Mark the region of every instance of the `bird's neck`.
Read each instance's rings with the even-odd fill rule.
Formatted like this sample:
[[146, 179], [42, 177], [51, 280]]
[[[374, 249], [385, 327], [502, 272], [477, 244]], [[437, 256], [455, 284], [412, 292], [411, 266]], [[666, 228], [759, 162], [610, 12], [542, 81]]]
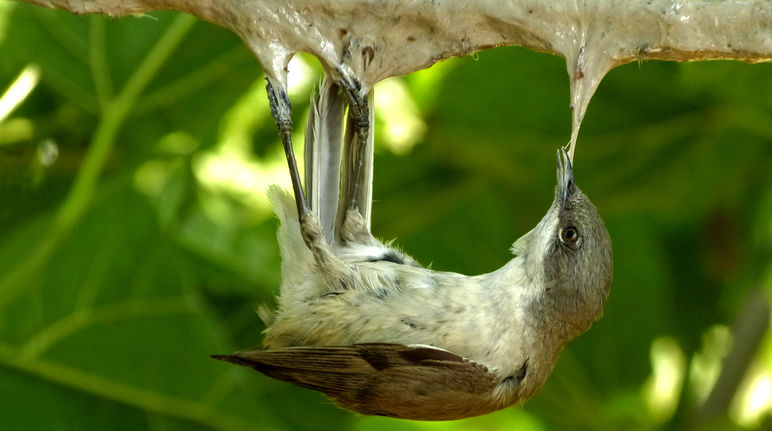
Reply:
[[[560, 286], [554, 286], [546, 279], [541, 262], [534, 262], [535, 256], [525, 254], [511, 260], [496, 272], [490, 274], [495, 280], [493, 284], [504, 290], [505, 295], [512, 298], [515, 306], [519, 308], [526, 324], [534, 329], [536, 333], [543, 334], [543, 342], [557, 346], [561, 346], [587, 330], [592, 322], [586, 319], [585, 313], [577, 312], [576, 304]], [[556, 353], [563, 348], [559, 347]]]

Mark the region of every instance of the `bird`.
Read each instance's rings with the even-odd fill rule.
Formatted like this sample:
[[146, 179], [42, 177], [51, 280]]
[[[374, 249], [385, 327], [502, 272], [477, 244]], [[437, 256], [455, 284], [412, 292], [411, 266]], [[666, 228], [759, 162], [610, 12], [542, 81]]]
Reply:
[[[563, 147], [557, 150], [557, 183], [553, 202], [538, 224], [512, 244], [513, 258], [494, 272], [472, 276], [426, 268], [392, 244], [377, 240], [370, 231], [372, 191], [372, 91], [359, 87], [355, 78], [326, 79], [312, 100], [305, 141], [305, 191], [295, 168], [291, 145], [284, 140], [295, 196], [274, 185], [268, 192], [280, 223], [277, 235], [282, 259], [282, 282], [275, 312], [262, 307], [260, 315], [267, 325], [262, 346], [214, 358], [255, 369], [265, 375], [325, 394], [341, 407], [362, 414], [417, 420], [450, 420], [486, 414], [529, 399], [544, 385], [566, 343], [584, 332], [602, 315], [613, 278], [613, 260], [610, 236], [596, 208], [575, 183], [572, 162]], [[273, 113], [289, 110], [289, 102], [275, 96], [270, 100]], [[268, 83], [268, 94], [282, 94]]]

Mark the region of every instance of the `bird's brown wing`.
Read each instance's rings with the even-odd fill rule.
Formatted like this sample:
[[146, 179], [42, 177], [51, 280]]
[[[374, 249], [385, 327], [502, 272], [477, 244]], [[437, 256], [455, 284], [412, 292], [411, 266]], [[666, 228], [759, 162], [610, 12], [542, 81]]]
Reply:
[[378, 415], [418, 420], [447, 420], [479, 415], [504, 407], [512, 402], [502, 403], [493, 391], [500, 382], [496, 375], [480, 364], [445, 350], [428, 346], [409, 346], [397, 344], [358, 344], [349, 346], [321, 346], [293, 347], [274, 350], [248, 350], [229, 355], [219, 355], [214, 358], [253, 368], [269, 376], [324, 393], [343, 407], [363, 414]]

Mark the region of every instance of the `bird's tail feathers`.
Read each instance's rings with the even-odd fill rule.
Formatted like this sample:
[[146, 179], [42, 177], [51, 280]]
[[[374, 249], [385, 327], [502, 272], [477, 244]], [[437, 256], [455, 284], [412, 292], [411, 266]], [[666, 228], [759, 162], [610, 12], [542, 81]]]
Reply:
[[310, 111], [305, 138], [305, 183], [310, 209], [320, 222], [323, 234], [328, 244], [332, 244], [335, 239], [336, 220], [340, 190], [341, 150], [343, 135], [343, 117], [345, 109], [345, 98], [339, 86], [332, 79], [326, 78], [321, 85], [318, 93], [312, 97]]

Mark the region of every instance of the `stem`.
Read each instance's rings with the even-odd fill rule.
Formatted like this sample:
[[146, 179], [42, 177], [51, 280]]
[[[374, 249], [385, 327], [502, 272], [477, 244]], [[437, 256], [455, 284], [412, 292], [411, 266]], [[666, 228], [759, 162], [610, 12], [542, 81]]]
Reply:
[[105, 45], [106, 39], [106, 27], [105, 20], [97, 17], [91, 17], [90, 24], [89, 65], [91, 69], [95, 91], [100, 108], [104, 112], [107, 104], [113, 95], [112, 83], [110, 77], [108, 62], [105, 54], [107, 50]]

